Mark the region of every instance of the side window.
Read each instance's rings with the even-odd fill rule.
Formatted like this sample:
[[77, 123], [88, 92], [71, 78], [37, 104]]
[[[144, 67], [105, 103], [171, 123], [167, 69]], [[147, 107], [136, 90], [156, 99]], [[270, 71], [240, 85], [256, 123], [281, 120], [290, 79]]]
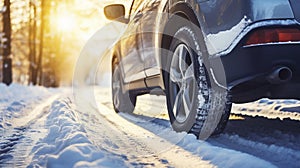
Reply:
[[134, 0], [134, 1], [130, 9], [130, 15], [133, 15], [137, 10], [141, 4], [142, 4], [143, 0]]

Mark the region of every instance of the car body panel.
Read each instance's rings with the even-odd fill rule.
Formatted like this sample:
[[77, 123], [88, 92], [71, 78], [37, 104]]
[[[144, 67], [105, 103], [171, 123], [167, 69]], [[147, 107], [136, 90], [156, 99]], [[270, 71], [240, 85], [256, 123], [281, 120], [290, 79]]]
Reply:
[[145, 78], [146, 76], [144, 72], [144, 61], [142, 58], [142, 54], [141, 56], [140, 51], [142, 47], [142, 38], [140, 33], [141, 29], [140, 22], [142, 22], [141, 12], [140, 9], [142, 6], [141, 4], [140, 6], [135, 13], [130, 16], [130, 21], [124, 34], [120, 40], [119, 44], [120, 46], [120, 51], [119, 51], [121, 59], [123, 70], [124, 82], [127, 83], [131, 81], [138, 80]]
[[156, 25], [159, 24], [156, 20], [160, 14], [159, 12], [159, 8], [163, 8], [160, 6], [162, 5], [161, 0], [151, 0], [145, 3], [144, 4], [143, 11], [145, 14], [143, 17], [141, 25], [142, 29], [143, 51], [142, 53], [143, 57], [146, 76], [151, 76], [156, 75], [160, 73], [160, 69], [158, 67], [158, 63], [155, 51], [156, 47], [155, 36], [156, 32], [156, 28], [160, 26]]
[[290, 3], [294, 13], [295, 18], [299, 23], [300, 21], [300, 9], [299, 11], [300, 7], [300, 1], [298, 0], [290, 0]]

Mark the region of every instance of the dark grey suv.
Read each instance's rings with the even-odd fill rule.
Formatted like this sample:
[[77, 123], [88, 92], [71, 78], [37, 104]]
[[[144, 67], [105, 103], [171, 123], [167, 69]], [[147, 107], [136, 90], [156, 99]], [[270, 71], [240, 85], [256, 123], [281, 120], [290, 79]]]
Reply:
[[124, 5], [116, 4], [106, 6], [104, 11], [107, 18], [127, 24], [124, 34], [114, 46], [112, 53], [112, 90], [114, 107], [116, 112], [132, 112], [136, 103], [137, 95], [152, 93], [157, 94], [161, 93], [166, 95], [170, 120], [174, 130], [190, 132], [203, 139], [215, 134], [221, 133], [224, 128], [229, 117], [232, 103], [242, 103], [256, 100], [263, 97], [272, 98], [287, 98], [300, 99], [300, 0], [294, 0], [165, 0], [133, 0], [129, 13], [126, 11]]

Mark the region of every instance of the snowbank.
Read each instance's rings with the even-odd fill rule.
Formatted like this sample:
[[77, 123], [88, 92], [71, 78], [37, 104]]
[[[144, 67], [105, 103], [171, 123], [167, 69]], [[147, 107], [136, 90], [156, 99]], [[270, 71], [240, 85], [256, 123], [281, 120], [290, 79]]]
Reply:
[[232, 109], [231, 113], [234, 114], [239, 114], [249, 116], [254, 116], [252, 117], [258, 116], [265, 117], [270, 119], [274, 119], [278, 118], [282, 120], [287, 119], [295, 120], [296, 121], [300, 121], [300, 101], [298, 100], [286, 99], [282, 99], [274, 100], [265, 98], [257, 101], [244, 104], [235, 104]]
[[86, 131], [84, 129], [77, 116], [76, 111], [70, 99], [65, 99], [54, 101], [51, 106], [50, 114], [47, 118], [46, 126], [49, 127], [49, 132], [47, 136], [39, 142], [33, 150], [32, 153], [34, 156], [31, 165], [28, 167], [34, 167], [38, 166], [47, 167], [63, 167], [61, 168], [70, 167], [117, 167], [124, 166], [123, 160], [117, 157], [110, 153], [97, 149], [97, 147], [92, 144], [86, 135]]

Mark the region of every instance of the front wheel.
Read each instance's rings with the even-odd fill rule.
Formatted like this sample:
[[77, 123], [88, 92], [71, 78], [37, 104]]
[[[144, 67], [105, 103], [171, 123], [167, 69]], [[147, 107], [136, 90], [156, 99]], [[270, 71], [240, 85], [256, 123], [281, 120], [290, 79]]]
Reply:
[[112, 98], [114, 109], [117, 113], [119, 112], [132, 113], [134, 110], [136, 104], [136, 100], [137, 96], [129, 91], [124, 89], [124, 82], [121, 72], [119, 64], [115, 63], [113, 63], [112, 86]]
[[167, 68], [164, 72], [164, 76], [167, 99], [167, 105], [170, 119], [173, 129], [178, 132], [184, 131], [195, 134], [199, 139], [205, 139], [212, 135], [218, 134], [222, 132], [228, 120], [231, 108], [231, 103], [229, 100], [227, 90], [220, 88], [214, 86], [210, 79], [209, 73], [206, 68], [206, 61], [200, 46], [201, 38], [188, 22], [179, 22], [177, 26], [169, 49], [170, 53], [168, 57]]

